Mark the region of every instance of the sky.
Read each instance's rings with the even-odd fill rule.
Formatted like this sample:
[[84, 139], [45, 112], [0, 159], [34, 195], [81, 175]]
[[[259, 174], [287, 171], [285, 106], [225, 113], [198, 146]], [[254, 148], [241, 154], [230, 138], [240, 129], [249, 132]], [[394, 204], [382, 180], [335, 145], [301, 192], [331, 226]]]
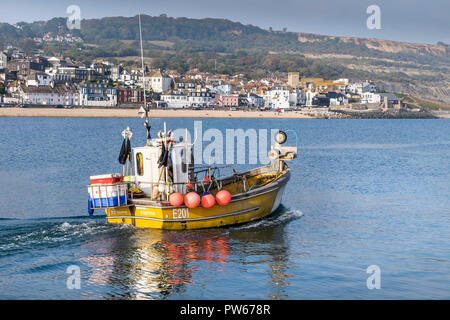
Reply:
[[[15, 23], [22, 21], [29, 22], [50, 19], [54, 17], [68, 17], [67, 8], [71, 5], [79, 5], [81, 12], [81, 18], [85, 19], [115, 16], [134, 16], [139, 13], [155, 16], [163, 14], [173, 17], [204, 18], [223, 18], [242, 23], [255, 25], [265, 29], [272, 27], [276, 31], [285, 28], [289, 31], [313, 33], [325, 35], [346, 36], [383, 39], [409, 42], [434, 43], [440, 41], [450, 44], [450, 0], [297, 0], [159, 0], [39, 0], [0, 0], [0, 22]], [[380, 8], [380, 28], [367, 28], [367, 19], [371, 21], [372, 11], [368, 14], [366, 9], [373, 4]]]

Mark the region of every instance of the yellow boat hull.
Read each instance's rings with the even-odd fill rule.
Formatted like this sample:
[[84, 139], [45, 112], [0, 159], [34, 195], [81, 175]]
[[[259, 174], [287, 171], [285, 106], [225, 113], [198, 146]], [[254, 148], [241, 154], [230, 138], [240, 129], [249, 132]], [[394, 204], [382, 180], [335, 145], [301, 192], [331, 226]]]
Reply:
[[241, 224], [266, 217], [276, 210], [281, 202], [285, 186], [289, 179], [290, 174], [289, 170], [275, 181], [263, 187], [250, 191], [234, 194], [230, 203], [223, 207], [216, 204], [214, 207], [207, 209], [200, 206], [192, 209], [184, 206], [177, 207], [156, 205], [149, 201], [147, 205], [144, 200], [128, 206], [106, 209], [107, 220], [111, 223], [116, 223], [129, 224], [137, 227], [173, 230], [180, 230], [219, 227], [237, 224]]

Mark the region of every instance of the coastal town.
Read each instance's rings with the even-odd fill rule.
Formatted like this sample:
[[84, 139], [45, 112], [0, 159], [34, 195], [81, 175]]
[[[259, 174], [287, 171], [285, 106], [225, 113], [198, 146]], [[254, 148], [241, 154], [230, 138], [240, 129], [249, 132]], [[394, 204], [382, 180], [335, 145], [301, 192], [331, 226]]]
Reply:
[[[145, 77], [140, 67], [117, 64], [104, 59], [96, 59], [89, 65], [72, 60], [68, 57], [49, 57], [38, 54], [29, 56], [18, 48], [10, 47], [0, 53], [0, 107], [93, 108], [132, 108], [136, 109], [147, 101], [151, 101], [150, 109], [212, 109], [233, 111], [244, 110], [270, 111], [279, 113], [298, 112], [315, 117], [342, 117], [378, 113], [400, 114], [404, 112], [424, 113], [420, 106], [412, 106], [403, 102], [401, 95], [387, 92], [377, 87], [376, 83], [370, 80], [356, 81], [349, 79], [329, 79], [304, 77], [298, 72], [286, 72], [286, 77], [271, 77], [259, 79], [246, 79], [243, 74], [230, 75], [226, 74], [202, 72], [197, 68], [181, 74], [174, 70], [153, 69], [146, 65]], [[146, 96], [144, 100], [144, 87]]]

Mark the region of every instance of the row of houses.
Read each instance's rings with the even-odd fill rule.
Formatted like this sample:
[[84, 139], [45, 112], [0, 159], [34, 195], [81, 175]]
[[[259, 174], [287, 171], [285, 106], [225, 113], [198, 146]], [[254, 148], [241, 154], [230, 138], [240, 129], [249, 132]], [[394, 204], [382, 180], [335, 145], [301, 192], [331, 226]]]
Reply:
[[47, 86], [29, 86], [19, 85], [13, 92], [13, 97], [15, 97], [18, 102], [27, 103], [47, 105], [79, 105], [80, 97], [79, 93], [74, 87], [65, 85]]
[[299, 106], [302, 100], [298, 100], [304, 96], [296, 92], [292, 92], [279, 88], [275, 88], [272, 90], [268, 90], [263, 97], [253, 93], [241, 94], [217, 94], [212, 92], [207, 89], [200, 91], [193, 91], [187, 92], [170, 90], [167, 92], [161, 95], [161, 100], [165, 102], [169, 108], [185, 108], [193, 106], [208, 106], [229, 107], [233, 108], [248, 107], [282, 109], [297, 106]]
[[[260, 108], [283, 109], [299, 106], [336, 106], [349, 104], [347, 96], [341, 93], [331, 92], [319, 94], [308, 91], [306, 93], [299, 89], [291, 90], [280, 87], [275, 87], [261, 96], [253, 93], [241, 94], [217, 94], [207, 89], [187, 91], [169, 89], [166, 93], [160, 95], [160, 99], [170, 108], [186, 108], [194, 106], [198, 106], [241, 107], [248, 106]], [[105, 106], [112, 107], [124, 104], [142, 104], [144, 100], [144, 90], [127, 87], [113, 87], [105, 83], [87, 82], [76, 85], [67, 83], [63, 84], [48, 83], [48, 79], [40, 78], [37, 80], [28, 80], [26, 85], [16, 81], [8, 87], [8, 91], [22, 103], [43, 104], [47, 105], [58, 104], [89, 106]], [[368, 92], [362, 94], [361, 103], [382, 103], [387, 96], [390, 105], [399, 103], [401, 99], [391, 93], [376, 93]], [[40, 85], [31, 85], [32, 81], [38, 81]]]
[[10, 94], [9, 101], [14, 102], [28, 104], [57, 105], [74, 105], [85, 106], [114, 107], [123, 103], [143, 103], [143, 91], [133, 90], [126, 88], [117, 88], [106, 85], [108, 84], [90, 83], [83, 83], [78, 85], [70, 84], [60, 84], [44, 86], [29, 86], [16, 82], [7, 87]]
[[89, 66], [66, 57], [46, 57], [39, 55], [28, 57], [19, 50], [5, 52], [0, 52], [0, 82], [6, 89], [8, 95], [24, 103], [49, 104], [69, 104], [85, 106], [120, 106], [124, 104], [144, 104], [144, 86], [147, 96], [170, 108], [185, 108], [196, 106], [243, 107], [247, 106], [271, 109], [284, 109], [302, 106], [332, 106], [347, 105], [349, 101], [365, 103], [379, 103], [384, 101], [384, 97], [377, 93], [375, 85], [372, 81], [351, 82], [347, 79], [328, 80], [321, 78], [300, 78], [299, 72], [289, 72], [287, 78], [245, 79], [244, 75], [234, 75], [212, 74], [193, 69], [182, 75], [170, 70], [151, 70], [146, 67], [145, 77], [140, 68], [126, 67], [101, 60], [94, 60]]
[[[121, 86], [111, 86], [106, 83], [84, 82], [76, 85], [71, 83], [59, 84], [52, 82], [44, 75], [39, 74], [34, 78], [29, 77], [25, 83], [18, 81], [12, 82], [7, 88], [8, 92], [19, 101], [23, 103], [44, 104], [66, 104], [86, 106], [103, 106], [112, 107], [124, 104], [142, 104], [144, 100], [144, 89]], [[306, 93], [299, 89], [289, 89], [281, 87], [275, 87], [266, 91], [261, 95], [252, 93], [242, 94], [218, 94], [206, 88], [187, 90], [180, 90], [171, 89], [159, 95], [159, 99], [170, 108], [187, 108], [195, 106], [205, 107], [214, 105], [220, 107], [233, 107], [237, 108], [247, 106], [259, 108], [278, 109], [285, 109], [300, 106], [308, 106], [343, 105], [348, 103], [347, 97], [341, 93], [329, 92], [325, 94], [318, 94], [307, 91]]]

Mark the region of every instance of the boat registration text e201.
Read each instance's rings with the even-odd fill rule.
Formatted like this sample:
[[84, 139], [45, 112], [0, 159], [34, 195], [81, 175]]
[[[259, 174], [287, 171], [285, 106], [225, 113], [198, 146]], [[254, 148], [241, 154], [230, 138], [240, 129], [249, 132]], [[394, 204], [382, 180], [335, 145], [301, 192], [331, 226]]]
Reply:
[[189, 212], [188, 208], [174, 208], [173, 211], [173, 219], [185, 219], [189, 218]]

